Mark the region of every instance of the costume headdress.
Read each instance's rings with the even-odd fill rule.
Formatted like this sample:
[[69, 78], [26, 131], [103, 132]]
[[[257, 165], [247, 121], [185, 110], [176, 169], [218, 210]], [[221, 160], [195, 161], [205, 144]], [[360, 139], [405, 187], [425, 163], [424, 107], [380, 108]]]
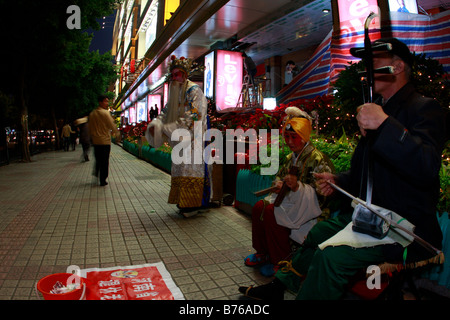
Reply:
[[297, 107], [289, 107], [284, 111], [287, 115], [284, 120], [283, 133], [287, 130], [291, 130], [297, 133], [305, 142], [309, 141], [312, 128], [312, 119], [306, 112], [302, 110]]
[[184, 57], [180, 57], [178, 60], [175, 55], [173, 55], [171, 56], [171, 60], [169, 63], [169, 72], [177, 68], [184, 71], [188, 76], [190, 72], [192, 65], [192, 60]]
[[204, 67], [205, 66], [198, 66], [198, 64], [191, 59], [189, 58], [182, 57], [178, 58], [174, 55], [173, 54], [170, 58], [169, 67], [169, 72], [166, 80], [170, 80], [171, 76], [171, 71], [178, 68], [179, 69], [185, 72], [187, 77], [188, 77], [198, 70], [203, 71]]

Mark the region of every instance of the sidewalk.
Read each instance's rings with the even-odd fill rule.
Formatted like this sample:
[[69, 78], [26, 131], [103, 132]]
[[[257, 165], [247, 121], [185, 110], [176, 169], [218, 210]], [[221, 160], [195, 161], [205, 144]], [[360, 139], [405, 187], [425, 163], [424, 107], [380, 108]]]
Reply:
[[0, 299], [27, 300], [38, 299], [34, 287], [37, 281], [47, 275], [66, 271], [67, 266], [76, 265], [82, 269], [96, 267], [100, 268], [162, 262], [183, 294], [186, 300], [239, 299], [238, 285], [265, 284], [269, 279], [261, 276], [257, 270], [244, 266], [244, 257], [253, 251], [251, 244], [251, 220], [249, 216], [230, 207], [223, 206], [190, 218], [185, 218], [178, 214], [176, 206], [166, 203], [170, 185], [170, 175], [124, 151], [120, 146], [112, 145], [108, 183], [106, 187], [99, 187], [92, 175], [93, 155], [90, 162], [81, 162], [81, 146], [75, 151], [62, 151], [42, 153], [32, 157], [32, 163], [14, 163], [0, 168]]
[[[13, 163], [0, 167], [0, 300], [32, 300], [43, 299], [36, 295], [35, 285], [39, 279], [51, 274], [65, 272], [68, 266], [75, 265], [81, 269], [126, 266], [162, 262], [187, 300], [237, 300], [243, 297], [237, 290], [240, 285], [258, 285], [267, 283], [270, 279], [262, 276], [258, 270], [244, 266], [244, 257], [253, 252], [251, 244], [251, 217], [228, 206], [213, 209], [188, 219], [180, 215], [175, 205], [167, 204], [170, 182], [170, 175], [127, 152], [117, 145], [112, 145], [108, 183], [107, 187], [100, 187], [92, 174], [94, 158], [89, 162], [81, 162], [81, 146], [75, 151], [46, 152], [33, 156], [31, 163]], [[285, 300], [294, 300], [294, 295], [286, 291]]]

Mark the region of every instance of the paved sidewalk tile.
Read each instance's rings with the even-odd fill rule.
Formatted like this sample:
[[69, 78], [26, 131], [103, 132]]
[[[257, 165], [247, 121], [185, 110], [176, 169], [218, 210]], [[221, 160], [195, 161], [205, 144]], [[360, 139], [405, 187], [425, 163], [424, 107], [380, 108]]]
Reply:
[[124, 151], [120, 146], [112, 145], [108, 183], [106, 187], [98, 186], [92, 172], [94, 161], [81, 162], [81, 147], [74, 151], [47, 152], [33, 156], [31, 163], [14, 163], [0, 168], [0, 299], [26, 300], [39, 299], [35, 290], [36, 281], [51, 273], [66, 272], [67, 266], [76, 265], [82, 268], [124, 266], [162, 261], [187, 300], [224, 299], [239, 299], [238, 285], [265, 284], [269, 279], [261, 276], [257, 270], [244, 266], [243, 258], [252, 251], [251, 240], [251, 220], [249, 216], [236, 210], [232, 207], [222, 206], [190, 218], [185, 218], [178, 214], [175, 206], [167, 203], [170, 181], [170, 175]]

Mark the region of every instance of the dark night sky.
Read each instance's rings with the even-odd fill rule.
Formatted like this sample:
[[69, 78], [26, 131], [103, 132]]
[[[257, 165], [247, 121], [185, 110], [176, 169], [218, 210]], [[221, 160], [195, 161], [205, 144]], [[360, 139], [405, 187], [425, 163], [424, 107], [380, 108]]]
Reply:
[[[98, 21], [102, 27], [104, 21], [104, 28], [93, 32], [94, 36], [91, 43], [90, 47], [90, 51], [100, 50], [99, 51], [100, 54], [104, 54], [106, 52], [111, 50], [112, 46], [112, 37], [115, 18], [115, 13], [111, 15], [104, 18], [106, 19], [99, 19]], [[93, 30], [88, 31], [90, 34]]]

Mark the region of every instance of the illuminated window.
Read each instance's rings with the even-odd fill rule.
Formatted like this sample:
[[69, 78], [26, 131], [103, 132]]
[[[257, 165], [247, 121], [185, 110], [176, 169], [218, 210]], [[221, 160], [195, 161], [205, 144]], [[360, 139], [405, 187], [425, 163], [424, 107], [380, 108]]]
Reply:
[[166, 22], [170, 20], [173, 14], [179, 6], [180, 2], [179, 0], [165, 0], [165, 5], [164, 20], [164, 24], [165, 26]]

